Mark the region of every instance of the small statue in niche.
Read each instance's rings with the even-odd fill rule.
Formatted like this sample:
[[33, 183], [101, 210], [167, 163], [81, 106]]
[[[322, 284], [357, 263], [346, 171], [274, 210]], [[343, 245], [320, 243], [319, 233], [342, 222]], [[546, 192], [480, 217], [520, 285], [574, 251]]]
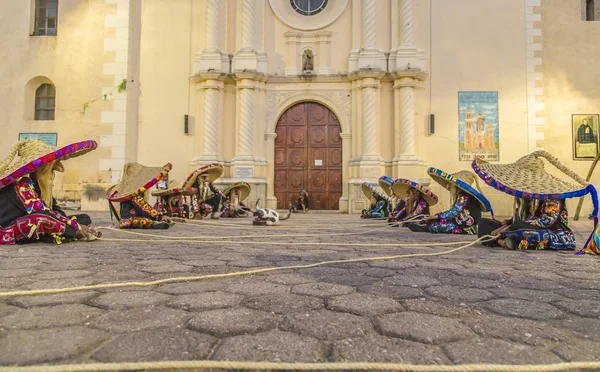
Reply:
[[314, 58], [312, 50], [308, 49], [306, 49], [303, 54], [302, 67], [303, 65], [303, 71], [313, 71], [314, 67], [314, 65], [313, 58]]

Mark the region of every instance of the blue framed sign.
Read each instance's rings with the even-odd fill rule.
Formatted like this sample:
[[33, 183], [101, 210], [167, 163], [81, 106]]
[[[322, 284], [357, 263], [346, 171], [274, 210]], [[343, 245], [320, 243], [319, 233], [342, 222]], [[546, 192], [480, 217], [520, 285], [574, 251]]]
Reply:
[[19, 141], [29, 138], [34, 138], [42, 140], [42, 141], [48, 145], [53, 146], [57, 146], [57, 133], [19, 133]]

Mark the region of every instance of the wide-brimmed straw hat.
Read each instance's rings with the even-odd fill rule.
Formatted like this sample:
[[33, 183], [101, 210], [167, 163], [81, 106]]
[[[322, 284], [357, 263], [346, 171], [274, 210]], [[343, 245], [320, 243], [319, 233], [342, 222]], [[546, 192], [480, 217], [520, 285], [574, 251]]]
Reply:
[[180, 183], [174, 180], [169, 180], [168, 188], [163, 190], [156, 190], [152, 191], [151, 195], [159, 197], [165, 197], [169, 196], [182, 195], [187, 196], [195, 194], [198, 191], [192, 187], [182, 188]]
[[387, 176], [381, 176], [378, 181], [379, 185], [386, 195], [391, 196], [391, 187], [394, 181], [395, 180]]
[[89, 140], [73, 143], [63, 147], [57, 147], [51, 146], [38, 139], [29, 138], [21, 141], [14, 145], [6, 157], [0, 164], [0, 189], [16, 181], [22, 177], [32, 173], [53, 161], [64, 160], [82, 155], [97, 148], [97, 142]]
[[438, 203], [438, 197], [427, 187], [416, 182], [412, 181], [408, 179], [398, 178], [393, 182], [392, 189], [397, 196], [402, 199], [406, 201], [408, 190], [412, 188], [417, 190], [427, 202], [430, 207]]
[[361, 187], [363, 192], [365, 196], [370, 200], [374, 193], [383, 199], [389, 202], [390, 201], [390, 197], [389, 197], [384, 193], [371, 184], [367, 182], [364, 182]]
[[115, 202], [122, 202], [131, 199], [136, 196], [141, 195], [147, 190], [154, 186], [157, 182], [164, 178], [173, 166], [169, 163], [161, 167], [148, 167], [138, 163], [133, 162], [125, 164], [121, 181], [113, 187], [109, 195], [108, 200]]
[[[479, 159], [473, 161], [472, 166], [475, 171], [489, 186], [513, 196], [524, 199], [555, 199], [553, 200], [577, 197], [583, 197], [589, 193], [591, 195], [594, 209], [592, 213], [596, 228], [598, 219], [598, 199], [595, 187], [566, 167], [555, 157], [545, 151], [536, 151], [510, 164], [492, 164]], [[566, 181], [548, 173], [541, 158], [545, 159], [563, 173], [570, 177], [575, 183]], [[591, 242], [589, 238], [585, 245]]]
[[221, 177], [224, 171], [222, 165], [217, 163], [213, 163], [204, 166], [196, 170], [189, 175], [185, 180], [182, 187], [193, 187], [199, 176], [206, 175], [209, 182], [213, 182], [220, 177]]
[[228, 196], [233, 190], [238, 189], [239, 191], [239, 201], [243, 201], [244, 200], [250, 195], [251, 189], [251, 185], [246, 182], [242, 181], [233, 184], [227, 187], [223, 190], [223, 195]]
[[[451, 186], [453, 185], [477, 199], [482, 208], [482, 211], [489, 212], [493, 215], [493, 210], [489, 201], [480, 191], [478, 180], [476, 175], [472, 172], [464, 170], [451, 174], [445, 172], [439, 169], [431, 167], [428, 171], [429, 176], [442, 186], [448, 190], [451, 190]], [[477, 190], [470, 186], [475, 183]]]

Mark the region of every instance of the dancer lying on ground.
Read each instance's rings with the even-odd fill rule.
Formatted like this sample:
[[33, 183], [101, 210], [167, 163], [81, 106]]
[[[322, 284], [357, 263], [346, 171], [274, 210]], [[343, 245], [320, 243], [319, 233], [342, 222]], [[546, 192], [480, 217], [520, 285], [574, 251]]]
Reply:
[[[391, 188], [393, 193], [401, 198], [406, 200], [402, 209], [393, 211], [395, 212], [387, 222], [400, 222], [408, 220], [423, 219], [429, 215], [429, 207], [438, 203], [438, 197], [430, 190], [427, 187], [407, 179], [400, 178], [395, 180]], [[400, 225], [405, 226], [405, 224]]]
[[362, 211], [361, 218], [383, 218], [388, 216], [388, 209], [389, 197], [388, 197], [368, 182], [364, 182], [362, 186], [362, 190], [365, 195], [370, 201], [370, 207]]
[[222, 208], [220, 218], [228, 218], [247, 217], [252, 211], [244, 202], [251, 193], [251, 185], [245, 182], [241, 181], [229, 186], [223, 190], [223, 194], [226, 198]]

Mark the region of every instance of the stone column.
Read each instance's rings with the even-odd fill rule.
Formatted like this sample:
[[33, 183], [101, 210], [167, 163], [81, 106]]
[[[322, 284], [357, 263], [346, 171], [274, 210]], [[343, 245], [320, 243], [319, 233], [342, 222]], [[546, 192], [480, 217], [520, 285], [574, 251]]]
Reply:
[[407, 85], [399, 85], [398, 88], [400, 105], [399, 108], [400, 113], [398, 122], [399, 126], [399, 158], [415, 158], [415, 120], [414, 97], [414, 86], [406, 84]]
[[253, 89], [249, 87], [242, 87], [240, 90], [240, 117], [238, 155], [245, 157], [252, 157], [253, 149]]
[[229, 65], [228, 54], [222, 51], [221, 48], [221, 9], [224, 8], [224, 3], [220, 0], [207, 0], [206, 13], [206, 44], [205, 48], [202, 52], [198, 52], [194, 58], [193, 65], [194, 72], [197, 74], [205, 72], [229, 72]]
[[205, 51], [220, 51], [220, 14], [221, 0], [207, 0], [207, 4], [206, 31], [206, 47]]
[[399, 13], [398, 17], [399, 37], [399, 46], [413, 46], [413, 4], [414, 0], [399, 0]]
[[363, 0], [362, 5], [362, 49], [374, 49], [376, 46], [376, 4], [375, 0]]
[[362, 86], [362, 107], [363, 105], [362, 130], [363, 137], [362, 146], [362, 153], [363, 159], [371, 159], [376, 156], [377, 150], [377, 128], [376, 85], [367, 83]]
[[423, 50], [419, 49], [415, 46], [415, 40], [414, 9], [416, 5], [415, 0], [398, 0], [398, 46], [394, 62], [396, 71], [401, 70], [415, 69], [425, 71], [426, 65], [425, 54]]
[[219, 93], [218, 86], [214, 86], [210, 85], [205, 91], [204, 108], [204, 149], [202, 158], [209, 160], [217, 160], [219, 147], [219, 119], [220, 115], [219, 110], [220, 106], [219, 101]]
[[255, 5], [255, 0], [242, 0], [242, 25], [241, 23], [242, 34], [241, 43], [242, 41], [241, 50], [244, 51], [249, 51], [254, 50], [255, 28], [255, 13], [254, 9]]

